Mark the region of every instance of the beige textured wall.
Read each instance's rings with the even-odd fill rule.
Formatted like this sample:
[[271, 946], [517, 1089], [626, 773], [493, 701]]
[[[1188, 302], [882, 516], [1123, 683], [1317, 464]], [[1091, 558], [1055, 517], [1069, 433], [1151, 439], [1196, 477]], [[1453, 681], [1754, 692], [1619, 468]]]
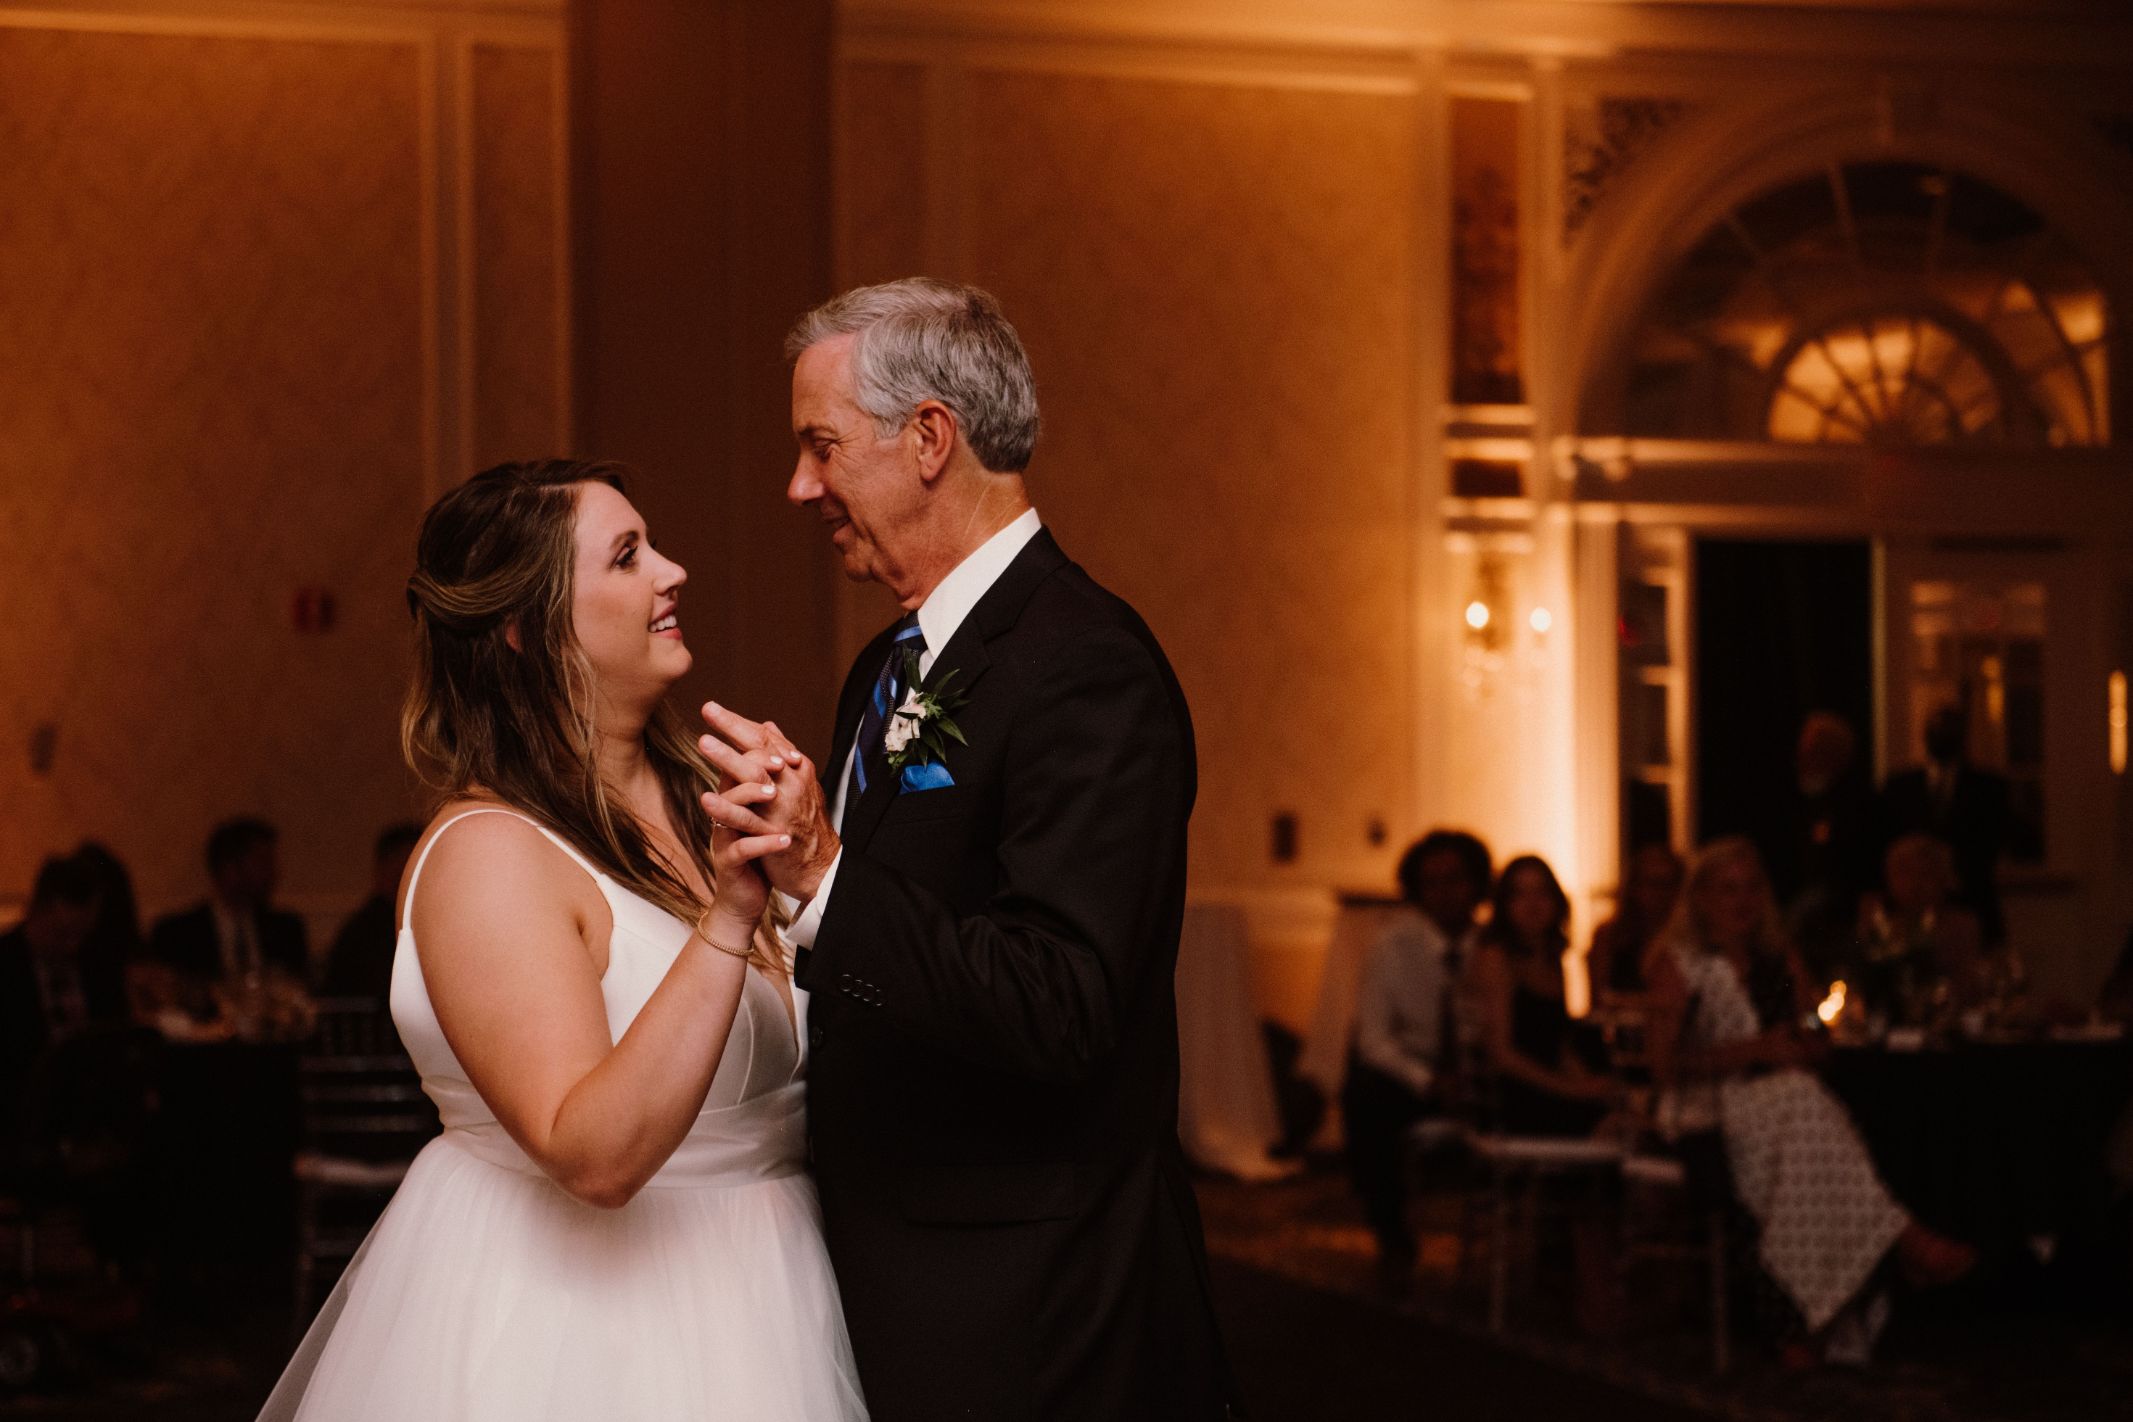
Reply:
[[[283, 826], [285, 898], [329, 919], [362, 891], [372, 833], [411, 807], [395, 739], [407, 633], [402, 584], [427, 486], [459, 472], [449, 428], [477, 429], [466, 448], [539, 447], [556, 440], [559, 258], [553, 237], [554, 162], [517, 160], [553, 150], [555, 50], [471, 51], [413, 10], [397, 29], [344, 26], [322, 5], [317, 22], [250, 35], [224, 22], [190, 35], [176, 5], [145, 33], [109, 17], [53, 21], [0, 10], [0, 532], [0, 894], [20, 893], [42, 853], [95, 834], [130, 860], [150, 911], [198, 894], [205, 829], [229, 812], [263, 813]], [[332, 594], [339, 619], [328, 633], [298, 633], [291, 603], [313, 587]], [[458, 71], [479, 74], [478, 134], [452, 126]], [[41, 726], [57, 727], [51, 766], [40, 774], [26, 751]], [[480, 237], [457, 226], [461, 211], [482, 216]]]
[[[1409, 109], [1401, 99], [1223, 85], [1058, 76], [976, 75], [970, 83], [971, 138], [970, 273], [999, 294], [1031, 346], [1050, 429], [1035, 475], [1036, 497], [1064, 545], [1097, 576], [1136, 605], [1162, 638], [1193, 704], [1203, 784], [1193, 835], [1195, 884], [1203, 891], [1235, 890], [1263, 879], [1326, 883], [1365, 871], [1367, 822], [1399, 816], [1408, 791], [1410, 481], [1407, 335], [1386, 328], [1385, 313], [1408, 310], [1407, 237], [1413, 196]], [[1270, 818], [1279, 809], [1298, 815], [1300, 856], [1292, 867], [1269, 863]]]
[[781, 494], [794, 457], [783, 336], [798, 314], [830, 294], [830, 0], [576, 0], [572, 46], [580, 445], [638, 467], [638, 498], [667, 551], [691, 571], [681, 615], [696, 666], [676, 695], [690, 707], [709, 697], [778, 723], [819, 754], [826, 750], [837, 687], [831, 557], [817, 521], [788, 506]]
[[[928, 258], [927, 222], [954, 203], [948, 194], [928, 194], [927, 70], [919, 65], [851, 62], [839, 67], [834, 149], [835, 196], [834, 261], [837, 288], [887, 281], [912, 274], [948, 272]], [[892, 596], [876, 585], [853, 583], [837, 573], [834, 597], [835, 660], [839, 678], [870, 639], [902, 613]]]
[[[839, 275], [855, 283], [923, 269], [974, 279], [999, 294], [1032, 351], [1047, 428], [1030, 476], [1036, 501], [1068, 551], [1146, 615], [1179, 670], [1199, 727], [1202, 792], [1193, 833], [1193, 892], [1209, 898], [1376, 883], [1409, 824], [1412, 765], [1413, 262], [1418, 136], [1412, 97], [1278, 82], [1246, 83], [967, 66], [935, 68], [854, 60], [841, 71]], [[847, 652], [891, 615], [868, 591], [845, 595], [839, 637]], [[1301, 856], [1290, 866], [1270, 862], [1270, 818], [1283, 809], [1299, 815]], [[1374, 819], [1391, 835], [1383, 848], [1365, 838]]]
[[482, 469], [504, 459], [553, 455], [563, 448], [566, 365], [561, 310], [566, 297], [565, 185], [559, 163], [564, 98], [559, 54], [553, 46], [483, 45], [470, 51], [472, 297], [474, 305], [472, 466]]

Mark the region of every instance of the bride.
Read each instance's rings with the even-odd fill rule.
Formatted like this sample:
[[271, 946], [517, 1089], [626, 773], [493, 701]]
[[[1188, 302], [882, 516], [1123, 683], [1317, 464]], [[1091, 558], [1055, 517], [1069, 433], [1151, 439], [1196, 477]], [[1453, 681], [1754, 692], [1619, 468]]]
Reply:
[[697, 799], [711, 775], [662, 697], [692, 664], [674, 615], [685, 572], [654, 549], [612, 466], [552, 461], [494, 467], [445, 496], [425, 516], [408, 594], [417, 629], [417, 668], [402, 727], [408, 760], [443, 799], [403, 883], [391, 996], [393, 1019], [446, 1128], [422, 1153], [304, 1340], [262, 1413], [262, 1421], [527, 1422], [531, 1419], [853, 1419], [866, 1416], [804, 1159], [803, 1057], [793, 985], [763, 921], [767, 889], [753, 861], [781, 845], [714, 829]]

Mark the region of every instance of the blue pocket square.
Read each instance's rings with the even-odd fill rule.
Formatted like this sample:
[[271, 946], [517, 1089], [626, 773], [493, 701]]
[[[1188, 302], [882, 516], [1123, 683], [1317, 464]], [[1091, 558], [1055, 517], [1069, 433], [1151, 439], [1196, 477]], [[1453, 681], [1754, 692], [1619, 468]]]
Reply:
[[916, 763], [905, 766], [901, 773], [899, 794], [953, 787], [955, 782], [943, 763], [937, 762]]

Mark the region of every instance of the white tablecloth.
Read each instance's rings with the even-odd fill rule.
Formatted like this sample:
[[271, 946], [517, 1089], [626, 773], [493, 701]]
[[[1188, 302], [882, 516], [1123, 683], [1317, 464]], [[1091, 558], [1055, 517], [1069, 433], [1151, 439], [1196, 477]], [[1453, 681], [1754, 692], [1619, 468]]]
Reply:
[[1299, 1073], [1325, 1091], [1329, 1102], [1337, 1105], [1350, 1050], [1360, 981], [1366, 956], [1400, 906], [1398, 899], [1344, 894], [1324, 957], [1319, 988], [1310, 1026], [1298, 1064]]
[[1269, 1063], [1250, 988], [1246, 923], [1242, 911], [1233, 905], [1190, 905], [1185, 915], [1176, 974], [1181, 1071], [1180, 1138], [1187, 1153], [1197, 1165], [1247, 1180], [1269, 1180], [1293, 1173], [1296, 1164], [1272, 1160], [1267, 1150], [1280, 1139], [1281, 1130]]

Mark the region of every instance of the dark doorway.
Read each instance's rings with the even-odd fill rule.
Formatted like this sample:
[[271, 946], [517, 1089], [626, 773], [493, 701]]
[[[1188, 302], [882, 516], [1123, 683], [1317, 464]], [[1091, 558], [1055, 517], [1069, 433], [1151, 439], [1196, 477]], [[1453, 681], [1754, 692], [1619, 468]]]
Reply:
[[1695, 693], [1697, 826], [1703, 839], [1744, 833], [1758, 841], [1781, 882], [1798, 801], [1793, 755], [1803, 720], [1815, 710], [1843, 716], [1857, 737], [1853, 776], [1870, 777], [1873, 722], [1872, 551], [1865, 540], [1794, 542], [1699, 538], [1695, 557]]

